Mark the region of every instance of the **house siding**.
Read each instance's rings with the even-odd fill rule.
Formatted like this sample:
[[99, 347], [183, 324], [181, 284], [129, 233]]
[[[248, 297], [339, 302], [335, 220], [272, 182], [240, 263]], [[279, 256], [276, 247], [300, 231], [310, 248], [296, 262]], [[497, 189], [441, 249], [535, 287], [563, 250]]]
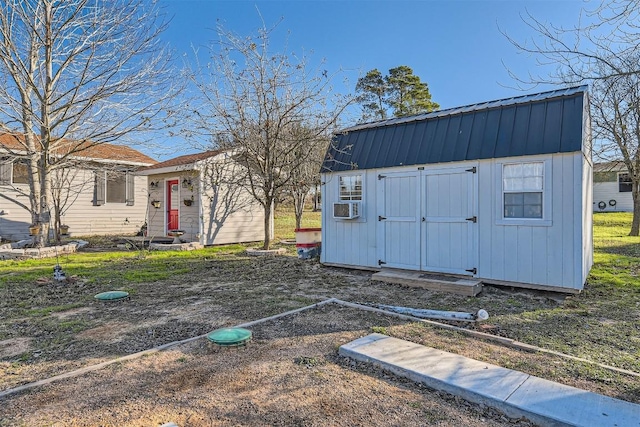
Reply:
[[[93, 171], [85, 170], [79, 170], [73, 181], [73, 186], [78, 186], [84, 184], [77, 198], [68, 208], [61, 218], [63, 223], [70, 226], [70, 233], [73, 236], [132, 234], [138, 232], [145, 222], [147, 195], [146, 177], [134, 177], [135, 187], [134, 206], [129, 206], [125, 203], [106, 203], [100, 206], [94, 206], [93, 199]], [[31, 222], [31, 216], [26, 210], [4, 199], [0, 199], [0, 211], [9, 212], [5, 215], [0, 215], [0, 237], [11, 240], [17, 240], [29, 238], [28, 228]], [[15, 197], [23, 203], [28, 204], [28, 198], [24, 196], [19, 196], [17, 192], [9, 187], [0, 189], [8, 197]], [[23, 190], [28, 191], [28, 185], [20, 185]]]
[[[241, 209], [229, 209], [225, 214], [219, 203], [216, 211], [215, 200], [212, 190], [202, 185], [201, 178], [201, 168], [205, 166], [206, 162], [216, 160], [208, 159], [197, 162], [181, 171], [158, 174], [149, 174], [147, 178], [149, 182], [158, 182], [158, 187], [149, 191], [151, 200], [160, 200], [160, 207], [156, 209], [149, 204], [149, 222], [148, 233], [149, 237], [160, 236], [165, 236], [167, 232], [166, 191], [168, 181], [175, 180], [182, 182], [183, 178], [188, 176], [191, 180], [192, 188], [185, 188], [179, 183], [179, 228], [185, 232], [181, 239], [187, 241], [196, 241], [208, 245], [261, 241], [264, 237], [264, 210], [251, 196], [246, 190], [234, 189], [243, 202]], [[211, 214], [212, 210], [216, 212], [221, 221], [221, 225], [217, 225]], [[185, 206], [183, 200], [192, 196], [194, 200], [192, 206]], [[221, 192], [227, 191], [223, 188]]]
[[[615, 182], [593, 182], [593, 199], [592, 208], [594, 212], [633, 212], [633, 207], [632, 192], [619, 192], [619, 185], [617, 181]], [[605, 207], [603, 210], [598, 206], [600, 202], [605, 202]], [[610, 204], [611, 200], [615, 200], [615, 207]]]

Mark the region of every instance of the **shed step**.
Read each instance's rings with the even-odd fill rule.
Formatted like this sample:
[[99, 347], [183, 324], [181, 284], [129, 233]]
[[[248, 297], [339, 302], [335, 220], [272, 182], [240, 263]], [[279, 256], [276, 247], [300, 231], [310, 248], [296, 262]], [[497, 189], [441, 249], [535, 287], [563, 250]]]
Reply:
[[371, 279], [387, 283], [399, 284], [431, 290], [452, 293], [467, 296], [477, 296], [482, 290], [482, 282], [473, 278], [463, 278], [451, 275], [435, 274], [418, 271], [387, 269], [382, 269], [381, 271], [373, 274]]

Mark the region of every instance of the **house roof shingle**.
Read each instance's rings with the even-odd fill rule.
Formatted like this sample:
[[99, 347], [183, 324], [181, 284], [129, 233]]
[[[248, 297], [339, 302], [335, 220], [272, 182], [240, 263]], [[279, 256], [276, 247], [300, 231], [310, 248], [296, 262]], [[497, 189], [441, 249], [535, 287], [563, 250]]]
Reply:
[[[127, 146], [104, 143], [96, 144], [86, 143], [79, 146], [86, 146], [72, 155], [76, 157], [132, 163], [139, 163], [149, 165], [157, 164], [156, 160], [134, 149]], [[24, 147], [18, 140], [24, 137], [20, 135], [5, 134], [0, 134], [0, 149], [5, 149], [15, 151], [23, 151]], [[75, 149], [76, 143], [67, 144], [68, 150]], [[64, 151], [64, 144], [61, 144], [61, 150]]]
[[189, 154], [177, 157], [140, 169], [140, 171], [147, 171], [156, 169], [160, 169], [170, 167], [175, 167], [192, 164], [198, 161], [213, 157], [221, 153], [224, 150], [209, 150], [211, 151], [201, 152], [202, 153]]

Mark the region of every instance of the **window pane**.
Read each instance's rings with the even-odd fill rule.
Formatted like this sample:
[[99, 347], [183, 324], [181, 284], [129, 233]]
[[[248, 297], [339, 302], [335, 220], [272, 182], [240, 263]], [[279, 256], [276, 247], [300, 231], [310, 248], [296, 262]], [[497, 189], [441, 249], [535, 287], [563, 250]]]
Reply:
[[504, 193], [504, 218], [542, 218], [542, 192], [522, 192], [518, 193]]
[[523, 203], [529, 205], [542, 205], [542, 193], [523, 193]]
[[522, 165], [520, 164], [507, 164], [509, 165], [504, 165], [503, 170], [503, 177], [506, 178], [517, 178], [522, 177]]
[[126, 181], [124, 173], [108, 172], [107, 175], [107, 182], [106, 186], [107, 188], [106, 203], [125, 203], [126, 187]]
[[362, 200], [362, 179], [361, 175], [356, 175], [352, 176], [343, 176], [339, 177], [339, 182], [340, 200]]
[[542, 177], [525, 177], [523, 180], [522, 190], [542, 190]]
[[504, 185], [503, 189], [506, 191], [520, 191], [523, 189], [521, 179], [517, 178], [505, 178], [504, 181]]
[[523, 217], [526, 218], [542, 218], [542, 205], [524, 205], [523, 210]]
[[522, 205], [524, 202], [524, 197], [523, 193], [507, 193], [504, 195], [505, 201], [505, 205]]
[[628, 173], [622, 173], [618, 175], [619, 188], [619, 192], [631, 192], [632, 190], [632, 182], [630, 177]]
[[514, 205], [508, 206], [510, 205], [505, 205], [504, 212], [504, 217], [507, 218], [522, 218], [523, 216], [523, 207]]
[[13, 163], [13, 177], [12, 182], [15, 184], [28, 184], [28, 167], [26, 163], [18, 161]]

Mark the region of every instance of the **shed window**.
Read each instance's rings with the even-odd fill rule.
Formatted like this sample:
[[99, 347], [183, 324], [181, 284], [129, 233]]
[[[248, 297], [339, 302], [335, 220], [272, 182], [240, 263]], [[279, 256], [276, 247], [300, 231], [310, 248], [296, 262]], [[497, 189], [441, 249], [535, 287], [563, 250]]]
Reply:
[[619, 192], [631, 192], [632, 190], [632, 181], [630, 175], [627, 173], [619, 173], [618, 176]]
[[544, 162], [532, 162], [530, 163], [507, 164], [503, 165], [502, 183], [503, 193], [503, 218], [529, 218], [538, 219], [543, 218], [543, 204]]
[[29, 173], [27, 161], [25, 160], [14, 160], [10, 158], [0, 158], [0, 185], [19, 184], [28, 184]]
[[351, 175], [347, 176], [339, 176], [339, 194], [340, 200], [348, 201], [351, 200], [362, 200], [362, 175]]

